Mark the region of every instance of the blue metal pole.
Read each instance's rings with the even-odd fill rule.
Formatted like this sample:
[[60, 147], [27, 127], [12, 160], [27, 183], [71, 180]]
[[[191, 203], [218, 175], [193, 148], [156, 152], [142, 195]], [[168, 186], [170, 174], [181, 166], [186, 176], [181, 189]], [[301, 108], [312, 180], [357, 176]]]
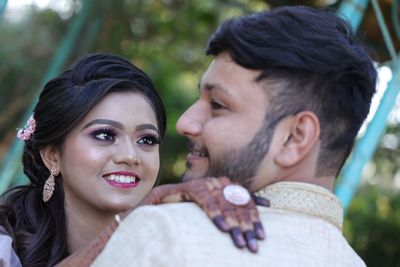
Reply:
[[393, 42], [388, 29], [386, 26], [384, 19], [383, 14], [377, 0], [371, 0], [377, 19], [380, 29], [384, 38], [385, 43], [387, 47], [393, 63], [393, 65], [396, 60], [396, 53]]
[[392, 22], [397, 38], [400, 40], [400, 22], [399, 18], [398, 9], [400, 4], [400, 0], [394, 0], [392, 4], [391, 10], [391, 14]]
[[0, 0], [0, 21], [2, 17], [6, 8], [7, 4], [7, 0]]
[[[81, 11], [73, 22], [57, 51], [44, 77], [41, 82], [41, 87], [47, 81], [57, 75], [65, 64], [79, 36], [79, 33], [90, 13], [92, 0], [85, 0]], [[6, 190], [17, 177], [18, 182], [21, 183], [26, 179], [22, 173], [19, 165], [21, 164], [20, 160], [22, 156], [23, 146], [23, 142], [18, 139], [15, 139], [11, 146], [11, 148], [1, 165], [0, 172], [0, 193]], [[24, 118], [24, 122], [29, 118], [34, 107], [38, 99], [38, 95], [37, 95], [28, 109], [28, 111]]]
[[[399, 92], [400, 78], [400, 60], [396, 55], [390, 37], [383, 19], [382, 13], [376, 0], [372, 0], [373, 5], [379, 25], [385, 37], [385, 41], [392, 58], [393, 77], [385, 93], [377, 110], [364, 135], [357, 143], [354, 148], [351, 156], [342, 170], [340, 178], [336, 185], [335, 192], [343, 204], [345, 211], [347, 210], [361, 180], [362, 171], [366, 163], [370, 161], [378, 145], [379, 141], [385, 130], [387, 117], [395, 103], [396, 97]], [[337, 12], [348, 19], [355, 30], [359, 28], [362, 18], [363, 13], [368, 5], [368, 0], [352, 0], [354, 1], [344, 0]]]
[[368, 0], [344, 0], [339, 7], [337, 11], [337, 14], [343, 17], [349, 21], [354, 31], [357, 31], [360, 25], [366, 9], [368, 5]]
[[347, 210], [358, 186], [361, 180], [361, 174], [364, 166], [372, 157], [378, 145], [380, 139], [384, 132], [386, 125], [387, 117], [396, 101], [396, 98], [400, 91], [400, 57], [398, 57], [393, 72], [393, 76], [384, 95], [378, 108], [365, 133], [357, 143], [353, 150], [351, 159], [343, 169], [340, 179], [337, 184], [335, 193], [339, 198], [341, 200], [345, 210]]

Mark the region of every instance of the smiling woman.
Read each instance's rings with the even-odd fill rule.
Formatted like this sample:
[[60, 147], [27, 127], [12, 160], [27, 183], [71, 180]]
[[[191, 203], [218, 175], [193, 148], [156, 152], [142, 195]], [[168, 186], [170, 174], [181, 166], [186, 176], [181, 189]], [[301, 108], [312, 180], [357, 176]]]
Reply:
[[154, 186], [159, 170], [159, 144], [165, 133], [166, 117], [163, 104], [150, 79], [146, 74], [128, 61], [120, 57], [106, 54], [94, 54], [82, 58], [70, 69], [46, 84], [41, 94], [33, 115], [24, 128], [20, 130], [18, 136], [25, 142], [23, 158], [24, 171], [32, 184], [14, 188], [4, 194], [0, 211], [1, 232], [7, 231], [13, 239], [13, 247], [23, 266], [52, 266], [69, 254], [88, 243], [106, 226], [112, 222], [115, 214], [125, 211], [138, 203]]
[[[60, 171], [63, 175], [66, 203], [71, 199], [77, 199], [76, 195], [85, 198], [85, 202], [90, 203], [102, 214], [104, 209], [115, 212], [123, 211], [140, 201], [153, 186], [159, 170], [159, 151], [158, 146], [160, 138], [156, 118], [153, 110], [145, 97], [137, 93], [128, 92], [124, 93], [110, 93], [67, 135], [62, 153], [57, 153], [56, 160], [60, 165]], [[76, 202], [74, 206], [83, 207], [83, 205]]]
[[[158, 145], [160, 141], [158, 126], [155, 114], [148, 100], [142, 94], [133, 92], [113, 92], [104, 97], [66, 137], [62, 149], [44, 148], [42, 153], [46, 165], [56, 167], [62, 175], [66, 207], [67, 222], [80, 232], [75, 238], [69, 240], [70, 251], [74, 251], [83, 245], [89, 234], [95, 234], [100, 230], [93, 227], [95, 225], [102, 225], [110, 223], [110, 216], [126, 210], [139, 202], [151, 189], [155, 183], [160, 166]], [[85, 214], [95, 214], [92, 221]], [[78, 218], [86, 218], [83, 222]]]

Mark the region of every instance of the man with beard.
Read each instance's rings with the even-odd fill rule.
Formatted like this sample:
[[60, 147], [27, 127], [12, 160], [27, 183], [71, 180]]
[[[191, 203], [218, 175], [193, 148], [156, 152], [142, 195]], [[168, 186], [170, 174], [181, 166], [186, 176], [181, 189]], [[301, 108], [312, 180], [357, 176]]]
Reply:
[[[347, 243], [342, 234], [343, 210], [339, 201], [332, 193], [335, 178], [349, 154], [359, 129], [368, 113], [372, 96], [375, 91], [376, 73], [371, 60], [361, 46], [354, 40], [352, 31], [347, 22], [332, 13], [304, 7], [285, 7], [231, 19], [222, 23], [209, 40], [207, 54], [215, 57], [200, 81], [200, 97], [177, 121], [177, 131], [189, 139], [188, 167], [183, 179], [196, 179], [207, 176], [226, 176], [257, 194], [270, 200], [271, 208], [259, 207], [260, 216], [266, 232], [266, 241], [260, 243], [257, 255], [232, 246], [228, 236], [220, 235], [206, 217], [195, 205], [188, 203], [141, 207], [130, 214], [121, 223], [103, 251], [95, 261], [93, 266], [256, 266], [264, 265], [277, 266], [365, 266], [363, 262]], [[224, 190], [226, 199], [238, 205], [246, 205], [247, 195], [238, 187], [227, 186]]]

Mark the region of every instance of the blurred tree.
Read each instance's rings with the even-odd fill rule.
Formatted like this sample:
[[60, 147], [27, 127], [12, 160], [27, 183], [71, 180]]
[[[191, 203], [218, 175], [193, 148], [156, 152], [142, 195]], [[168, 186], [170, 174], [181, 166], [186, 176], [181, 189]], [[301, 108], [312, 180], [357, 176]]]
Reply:
[[[178, 117], [197, 97], [199, 81], [211, 58], [204, 57], [204, 49], [210, 34], [222, 20], [232, 16], [269, 8], [284, 4], [307, 4], [316, 6], [337, 5], [340, 1], [311, 0], [306, 2], [283, 0], [268, 1], [256, 0], [236, 0], [210, 1], [198, 0], [188, 1], [178, 0], [97, 0], [90, 13], [90, 17], [83, 30], [79, 32], [79, 41], [74, 47], [68, 61], [68, 66], [76, 58], [89, 52], [109, 52], [123, 55], [142, 68], [152, 77], [166, 105], [168, 114], [168, 128], [166, 140], [162, 147], [162, 183], [177, 182], [185, 167], [186, 143], [175, 133], [175, 123]], [[33, 98], [41, 88], [41, 81], [56, 50], [75, 16], [81, 10], [82, 2], [78, 0], [64, 1], [64, 9], [40, 9], [34, 6], [23, 12], [6, 11], [0, 25], [0, 160], [4, 156], [15, 137], [15, 129], [24, 125], [22, 118]], [[400, 127], [398, 121], [389, 126], [372, 163], [367, 166], [364, 182], [350, 208], [346, 220], [344, 233], [358, 253], [366, 260], [368, 266], [400, 266], [400, 236], [400, 154], [399, 150], [400, 138]], [[366, 24], [367, 20], [363, 30], [372, 29], [371, 24]], [[97, 35], [92, 27], [100, 27]], [[90, 23], [98, 20], [98, 24]], [[392, 1], [385, 0], [386, 4]]]
[[[163, 1], [125, 1], [121, 0], [111, 1], [97, 1], [91, 12], [90, 21], [102, 17], [101, 29], [90, 44], [88, 28], [80, 32], [80, 40], [74, 48], [69, 60], [69, 64], [76, 58], [88, 52], [104, 51], [123, 55], [148, 72], [155, 82], [168, 108], [169, 122], [166, 142], [162, 149], [163, 167], [163, 181], [177, 181], [177, 177], [183, 170], [183, 153], [185, 146], [175, 133], [174, 126], [176, 119], [184, 109], [197, 95], [197, 84], [208, 61], [203, 52], [209, 35], [219, 22], [226, 17], [266, 8], [264, 1], [186, 1], [175, 0]], [[67, 11], [55, 11], [51, 9], [39, 10], [33, 6], [17, 20], [7, 16], [0, 26], [1, 44], [0, 55], [1, 59], [0, 78], [2, 78], [0, 106], [0, 159], [4, 155], [15, 134], [15, 129], [23, 124], [21, 120], [26, 108], [41, 86], [40, 82], [49, 63], [75, 14], [79, 11], [82, 3], [76, 0], [70, 2]], [[178, 163], [177, 156], [182, 162]]]
[[383, 190], [374, 186], [366, 185], [360, 188], [359, 193], [354, 199], [347, 214], [344, 226], [344, 234], [353, 247], [368, 266], [378, 266], [385, 267], [400, 266], [400, 252], [399, 248], [400, 232], [400, 195], [394, 190]]

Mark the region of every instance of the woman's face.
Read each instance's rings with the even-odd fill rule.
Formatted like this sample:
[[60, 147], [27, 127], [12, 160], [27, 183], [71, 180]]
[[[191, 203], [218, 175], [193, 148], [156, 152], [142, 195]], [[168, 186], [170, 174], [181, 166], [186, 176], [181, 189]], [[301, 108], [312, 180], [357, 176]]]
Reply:
[[160, 165], [159, 158], [159, 138], [157, 122], [154, 111], [144, 96], [139, 93], [126, 92], [122, 93], [111, 93], [105, 96], [67, 136], [60, 152], [60, 172], [62, 176], [67, 208], [90, 212], [96, 211], [108, 215], [123, 211], [136, 204], [150, 191], [156, 180]]

